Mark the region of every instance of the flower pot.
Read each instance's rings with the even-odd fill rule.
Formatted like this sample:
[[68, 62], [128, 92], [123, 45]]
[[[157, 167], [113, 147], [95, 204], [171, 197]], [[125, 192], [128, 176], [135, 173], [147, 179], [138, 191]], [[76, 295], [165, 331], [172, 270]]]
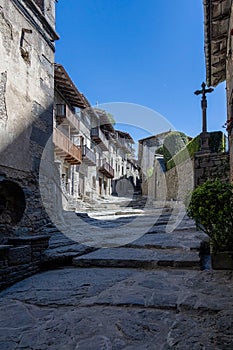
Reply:
[[218, 270], [233, 270], [233, 251], [228, 251], [224, 252], [219, 252], [211, 253], [211, 256], [212, 268]]

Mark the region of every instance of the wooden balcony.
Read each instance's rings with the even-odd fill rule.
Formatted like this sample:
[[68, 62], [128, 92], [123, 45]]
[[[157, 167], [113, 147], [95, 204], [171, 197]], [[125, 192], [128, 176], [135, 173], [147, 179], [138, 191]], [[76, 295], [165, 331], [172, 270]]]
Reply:
[[88, 165], [92, 166], [96, 165], [96, 156], [93, 150], [89, 149], [85, 144], [82, 149], [82, 157], [83, 163], [87, 164]]
[[81, 148], [73, 144], [73, 142], [67, 137], [58, 129], [54, 127], [53, 132], [53, 141], [55, 148], [55, 154], [63, 158], [69, 163], [73, 165], [76, 164], [81, 164], [82, 160], [82, 153]]
[[77, 117], [69, 108], [66, 104], [56, 104], [56, 118], [59, 123], [65, 123], [70, 125], [73, 132], [81, 130], [80, 129], [80, 122], [77, 118]]
[[96, 127], [91, 129], [91, 137], [94, 142], [100, 147], [102, 151], [108, 151], [109, 145], [109, 143], [104, 134], [99, 127]]
[[108, 162], [102, 160], [101, 162], [100, 160], [100, 166], [98, 170], [108, 178], [114, 178], [114, 170]]
[[132, 151], [132, 145], [128, 142], [125, 140], [127, 139], [119, 138], [118, 141], [120, 145], [120, 146], [125, 153], [131, 153]]

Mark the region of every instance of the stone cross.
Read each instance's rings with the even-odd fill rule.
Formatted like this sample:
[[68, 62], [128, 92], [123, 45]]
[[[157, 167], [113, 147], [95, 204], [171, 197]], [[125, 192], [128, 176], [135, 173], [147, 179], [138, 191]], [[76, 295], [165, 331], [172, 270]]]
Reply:
[[202, 94], [201, 106], [202, 110], [202, 132], [205, 133], [207, 132], [207, 121], [206, 114], [207, 104], [206, 93], [210, 93], [214, 91], [214, 90], [215, 89], [211, 88], [206, 89], [206, 85], [204, 81], [201, 86], [202, 88], [201, 90], [197, 90], [193, 93], [196, 95]]

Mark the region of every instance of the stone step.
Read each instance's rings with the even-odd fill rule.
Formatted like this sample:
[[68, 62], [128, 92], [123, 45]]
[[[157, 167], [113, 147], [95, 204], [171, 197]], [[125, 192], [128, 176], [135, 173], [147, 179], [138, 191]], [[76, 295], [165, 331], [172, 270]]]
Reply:
[[85, 246], [69, 239], [61, 233], [57, 232], [57, 233], [51, 236], [49, 243], [49, 248], [44, 251], [42, 258], [42, 265], [47, 267], [51, 266], [72, 264], [72, 259], [83, 254], [86, 254], [94, 250], [92, 247]]
[[133, 242], [126, 245], [126, 247], [135, 248], [145, 248], [152, 249], [150, 248], [161, 249], [180, 249], [188, 251], [193, 250], [199, 251], [200, 250], [202, 239], [198, 238], [191, 232], [186, 233], [182, 232], [175, 232], [172, 234], [166, 233], [146, 234]]
[[73, 265], [80, 267], [113, 267], [136, 268], [142, 268], [153, 269], [165, 266], [180, 268], [191, 268], [200, 269], [200, 258], [198, 252], [192, 251], [185, 251], [180, 249], [160, 250], [155, 249], [131, 248], [103, 248], [96, 251], [73, 259]]
[[171, 233], [166, 233], [162, 232], [158, 233], [148, 233], [144, 235], [136, 240], [127, 244], [126, 246], [132, 248], [147, 248], [152, 249], [150, 248], [163, 249], [180, 249], [188, 251], [191, 250], [200, 250], [202, 242], [207, 241], [208, 239], [207, 235], [202, 232], [198, 231], [188, 231], [178, 230], [180, 231], [175, 231]]

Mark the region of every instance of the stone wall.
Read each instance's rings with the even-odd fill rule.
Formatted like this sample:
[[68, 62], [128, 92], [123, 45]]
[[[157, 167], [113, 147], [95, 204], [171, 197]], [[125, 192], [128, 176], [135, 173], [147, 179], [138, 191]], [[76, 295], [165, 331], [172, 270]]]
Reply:
[[[156, 159], [154, 175], [152, 177], [154, 185], [155, 183], [154, 190], [154, 198], [160, 201], [169, 200], [167, 201], [174, 200], [184, 200], [190, 191], [192, 191], [194, 183], [193, 168], [193, 163], [190, 159], [177, 166], [166, 172], [161, 165]], [[149, 184], [149, 190], [152, 186], [152, 184]], [[148, 192], [153, 193], [152, 190]]]
[[194, 186], [194, 175], [193, 160], [189, 159], [184, 162], [180, 164], [166, 172], [166, 176], [167, 196], [167, 200], [185, 200], [188, 194], [193, 190]]
[[155, 159], [153, 170], [153, 173], [143, 183], [143, 194], [148, 194], [148, 197], [159, 201], [172, 200], [184, 200], [193, 189], [204, 182], [208, 179], [213, 179], [218, 178], [224, 181], [229, 181], [230, 172], [229, 169], [229, 153], [203, 153], [196, 153], [194, 159], [189, 159], [173, 168], [167, 171], [166, 172], [162, 163], [161, 165], [161, 160]]
[[26, 236], [18, 238], [13, 238], [8, 240], [8, 244], [0, 245], [0, 290], [1, 290], [11, 285], [20, 280], [40, 271], [41, 264], [43, 251], [48, 247], [49, 236], [39, 235], [41, 236]]
[[[15, 169], [10, 169], [7, 167], [0, 167], [1, 170], [0, 175], [0, 198], [5, 197], [7, 202], [6, 205], [6, 210], [0, 210], [0, 244], [3, 242], [5, 237], [19, 236], [26, 234], [35, 234], [39, 229], [42, 226], [49, 222], [49, 217], [44, 209], [44, 205], [42, 202], [41, 195], [39, 189], [39, 179], [32, 173], [28, 173]], [[24, 209], [21, 216], [19, 214], [14, 221], [15, 213], [19, 206], [24, 206]], [[15, 191], [15, 188], [20, 189], [22, 194], [21, 196]], [[25, 205], [23, 203], [25, 200]]]
[[230, 182], [233, 183], [233, 130], [231, 130], [231, 134], [229, 136], [229, 153], [230, 169]]
[[155, 174], [153, 170], [154, 166], [156, 166], [155, 161], [155, 155], [158, 148], [163, 145], [164, 140], [170, 131], [162, 133], [139, 140], [138, 147], [138, 163], [141, 169], [140, 174], [142, 182], [141, 186], [142, 190], [142, 194], [151, 198], [155, 198], [155, 177], [154, 179]]
[[[54, 44], [51, 42], [57, 38], [54, 28], [54, 15], [49, 15], [48, 21], [33, 1], [11, 0], [0, 0], [0, 125], [0, 202], [2, 206], [0, 212], [0, 220], [2, 231], [7, 231], [8, 226], [14, 227], [17, 234], [33, 233], [40, 225], [44, 224], [47, 217], [40, 199], [39, 178], [40, 161], [46, 144], [52, 133], [53, 121], [54, 75]], [[10, 217], [3, 208], [9, 206], [11, 195], [6, 194], [4, 187], [5, 182], [14, 184], [20, 187], [24, 194], [26, 202], [25, 212], [20, 221], [16, 223], [10, 221]], [[54, 2], [50, 0], [50, 5], [54, 7]], [[49, 11], [54, 14], [54, 9]]]
[[224, 181], [228, 182], [230, 177], [229, 153], [200, 153], [195, 153], [194, 162], [194, 166], [195, 172], [194, 170], [195, 178], [194, 183], [196, 187], [204, 182], [209, 179], [213, 179], [218, 178]]
[[226, 84], [227, 106], [227, 115], [226, 119], [231, 121], [231, 126], [229, 129], [229, 143], [230, 165], [230, 180], [233, 184], [233, 58], [233, 48], [232, 31], [231, 31], [233, 27], [233, 4], [232, 2], [231, 7], [229, 26], [227, 42], [227, 45], [226, 43], [228, 49], [226, 63]]

